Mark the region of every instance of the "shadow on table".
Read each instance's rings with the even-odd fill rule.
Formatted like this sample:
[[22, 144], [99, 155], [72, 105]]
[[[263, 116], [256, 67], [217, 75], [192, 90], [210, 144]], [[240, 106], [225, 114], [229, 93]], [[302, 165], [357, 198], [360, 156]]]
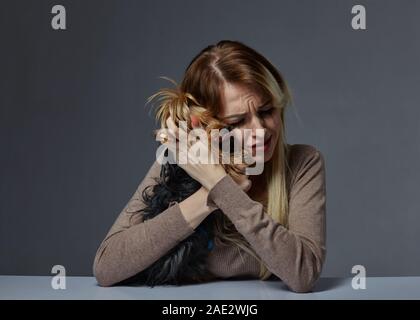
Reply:
[[315, 285], [312, 291], [313, 293], [331, 290], [338, 287], [342, 286], [348, 281], [344, 278], [320, 278]]
[[[333, 289], [342, 286], [346, 283], [346, 279], [342, 278], [320, 278], [316, 283], [314, 287], [310, 292], [315, 293], [332, 290]], [[270, 278], [270, 279], [265, 281], [268, 287], [275, 289], [286, 291], [290, 291], [284, 282], [283, 282], [277, 278], [277, 279]]]
[[[312, 290], [307, 293], [317, 293], [331, 290], [338, 287], [343, 286], [346, 282], [346, 278], [319, 278]], [[261, 282], [267, 287], [271, 289], [285, 291], [285, 292], [294, 293], [287, 286], [285, 283], [275, 276], [273, 274], [270, 278]], [[220, 282], [224, 282], [228, 281], [231, 282], [249, 280], [256, 280], [256, 278], [249, 276], [236, 276], [231, 278], [223, 279], [218, 278], [206, 281], [204, 284], [211, 283]], [[125, 280], [115, 285], [116, 286], [143, 287], [146, 285], [133, 282], [135, 283], [130, 283]], [[199, 285], [204, 283], [192, 282], [190, 283], [185, 283], [178, 285], [156, 285], [159, 287], [174, 287], [188, 285]]]

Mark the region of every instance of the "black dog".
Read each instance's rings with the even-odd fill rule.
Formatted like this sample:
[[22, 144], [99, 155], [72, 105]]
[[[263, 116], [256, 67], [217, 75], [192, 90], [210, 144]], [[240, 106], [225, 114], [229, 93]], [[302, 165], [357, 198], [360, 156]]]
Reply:
[[[206, 270], [206, 260], [214, 245], [214, 226], [217, 219], [227, 219], [220, 209], [216, 209], [202, 221], [200, 225], [196, 228], [195, 232], [175, 246], [159, 259], [147, 268], [134, 276], [120, 282], [120, 284], [129, 285], [134, 284], [147, 285], [151, 287], [158, 285], [180, 285], [189, 283], [206, 282], [214, 279], [216, 277], [208, 270]], [[142, 197], [146, 206], [142, 211], [144, 220], [151, 219], [159, 214], [169, 207], [170, 203], [174, 201], [180, 202], [187, 198], [198, 190], [202, 185], [190, 176], [180, 167], [176, 164], [170, 164], [169, 162], [161, 166], [160, 176], [155, 185], [146, 187], [143, 192]], [[229, 136], [230, 142], [230, 148], [229, 152], [233, 155], [235, 142], [233, 136]], [[229, 132], [234, 129], [230, 126], [226, 126]], [[219, 147], [222, 151], [221, 139]], [[168, 151], [165, 151], [165, 156], [169, 155]]]
[[[214, 240], [214, 234], [213, 229], [215, 216], [222, 213], [219, 208], [203, 220], [194, 233], [179, 243], [163, 256], [147, 268], [134, 276], [121, 282], [120, 284], [143, 284], [152, 287], [156, 285], [178, 285], [190, 283], [209, 281], [213, 275], [206, 268], [206, 259], [213, 246]], [[201, 186], [201, 184], [189, 176], [182, 168], [175, 164], [165, 163], [161, 168], [160, 177], [156, 185], [147, 187], [143, 192], [143, 200], [146, 206], [142, 211], [143, 212], [144, 220], [151, 219], [167, 209], [171, 202], [175, 201], [180, 202], [196, 192]]]

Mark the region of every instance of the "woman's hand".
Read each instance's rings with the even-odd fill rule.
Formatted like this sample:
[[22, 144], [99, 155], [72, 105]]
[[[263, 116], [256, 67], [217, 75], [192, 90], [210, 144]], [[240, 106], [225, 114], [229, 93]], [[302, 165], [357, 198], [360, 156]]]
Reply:
[[[200, 183], [206, 189], [210, 191], [216, 183], [222, 179], [226, 174], [224, 168], [218, 163], [210, 163], [215, 161], [204, 161], [189, 151], [193, 145], [201, 150], [207, 149], [209, 157], [214, 157], [209, 147], [200, 140], [193, 143], [187, 141], [187, 143], [184, 142], [180, 144], [178, 140], [181, 135], [184, 137], [189, 137], [185, 129], [177, 126], [171, 117], [169, 117], [166, 122], [169, 130], [167, 131], [172, 137], [172, 141], [176, 141], [176, 143], [167, 143], [167, 147], [173, 154], [178, 155], [177, 160], [177, 164], [183, 169], [194, 179]], [[193, 129], [199, 128], [197, 119], [192, 118]], [[187, 148], [185, 151], [185, 145]]]

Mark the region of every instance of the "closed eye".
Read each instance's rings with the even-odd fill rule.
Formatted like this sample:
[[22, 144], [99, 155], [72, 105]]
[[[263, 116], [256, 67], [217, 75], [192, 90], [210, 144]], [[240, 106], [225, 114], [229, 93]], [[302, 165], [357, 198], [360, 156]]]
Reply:
[[[274, 107], [269, 107], [268, 109], [262, 110], [257, 113], [262, 116], [267, 116], [271, 115], [274, 110]], [[230, 126], [235, 127], [241, 126], [245, 121], [245, 119], [241, 119], [241, 120], [231, 123], [227, 124]]]
[[269, 115], [273, 112], [274, 108], [272, 107], [270, 108], [259, 112], [259, 114], [265, 115]]
[[235, 127], [239, 126], [244, 123], [244, 119], [238, 121], [237, 122], [231, 123], [229, 123], [229, 126]]

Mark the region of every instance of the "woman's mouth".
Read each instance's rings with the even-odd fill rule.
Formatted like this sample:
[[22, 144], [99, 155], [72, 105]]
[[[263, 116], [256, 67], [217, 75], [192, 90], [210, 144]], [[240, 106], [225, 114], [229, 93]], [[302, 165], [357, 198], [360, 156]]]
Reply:
[[265, 152], [268, 151], [271, 145], [271, 141], [272, 137], [271, 135], [264, 143], [264, 146], [263, 147]]
[[272, 136], [271, 136], [263, 142], [265, 143], [263, 144], [253, 145], [252, 148], [255, 149], [263, 149], [265, 153], [267, 151], [268, 151], [271, 145]]

